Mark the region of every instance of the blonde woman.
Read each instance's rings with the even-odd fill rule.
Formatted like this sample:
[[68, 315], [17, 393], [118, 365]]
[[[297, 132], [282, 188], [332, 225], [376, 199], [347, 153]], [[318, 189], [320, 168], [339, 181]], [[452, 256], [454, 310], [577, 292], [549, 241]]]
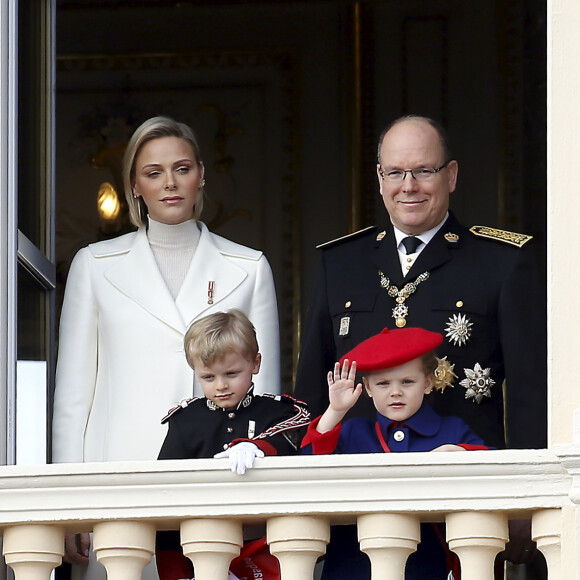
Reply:
[[[159, 413], [183, 399], [199, 394], [183, 351], [184, 334], [191, 322], [213, 312], [237, 307], [254, 322], [263, 357], [262, 370], [256, 382], [256, 392], [279, 392], [279, 333], [276, 297], [270, 265], [262, 253], [215, 235], [199, 219], [203, 204], [204, 168], [196, 138], [189, 127], [166, 117], [155, 117], [142, 124], [132, 136], [124, 157], [124, 183], [131, 219], [139, 230], [110, 240], [92, 244], [78, 252], [70, 268], [61, 318], [53, 422], [53, 462], [137, 460], [156, 459], [167, 429], [161, 425]], [[79, 550], [73, 544], [68, 552], [72, 561], [86, 562], [86, 544]]]

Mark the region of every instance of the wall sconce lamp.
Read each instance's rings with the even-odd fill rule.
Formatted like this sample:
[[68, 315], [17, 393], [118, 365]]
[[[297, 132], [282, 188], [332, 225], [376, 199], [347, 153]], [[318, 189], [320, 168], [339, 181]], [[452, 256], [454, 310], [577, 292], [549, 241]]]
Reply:
[[117, 191], [111, 183], [107, 182], [103, 182], [99, 189], [97, 197], [97, 207], [102, 226], [103, 231], [108, 232], [113, 232], [117, 230], [118, 226], [117, 222], [121, 212], [121, 205]]

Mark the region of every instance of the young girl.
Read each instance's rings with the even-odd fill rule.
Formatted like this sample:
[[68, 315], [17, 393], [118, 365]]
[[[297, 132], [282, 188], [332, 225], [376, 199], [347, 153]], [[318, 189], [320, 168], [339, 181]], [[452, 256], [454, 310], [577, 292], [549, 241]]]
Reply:
[[[335, 364], [334, 370], [328, 373], [329, 397], [330, 404], [324, 414], [312, 422], [302, 443], [303, 452], [309, 454], [402, 452], [411, 451], [462, 451], [488, 448], [463, 420], [457, 417], [440, 417], [423, 398], [435, 387], [435, 371], [439, 363], [433, 350], [440, 345], [443, 339], [442, 335], [419, 328], [404, 328], [393, 330], [387, 329], [361, 343]], [[327, 552], [322, 579], [366, 580], [370, 578], [370, 561], [358, 548], [354, 526], [334, 526]], [[440, 526], [422, 525], [422, 540], [416, 553], [410, 556], [406, 569], [406, 579], [443, 580], [453, 571], [458, 579], [457, 558], [447, 550]], [[376, 420], [364, 418], [343, 419], [362, 394], [363, 384], [377, 411]], [[362, 374], [362, 383], [355, 384], [357, 368]]]

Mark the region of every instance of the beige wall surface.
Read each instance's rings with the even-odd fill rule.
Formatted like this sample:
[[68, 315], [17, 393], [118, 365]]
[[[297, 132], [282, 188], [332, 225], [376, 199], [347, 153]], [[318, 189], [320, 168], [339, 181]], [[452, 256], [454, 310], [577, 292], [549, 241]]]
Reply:
[[580, 181], [575, 173], [580, 161], [580, 115], [578, 111], [578, 96], [580, 92], [580, 44], [577, 39], [580, 28], [580, 3], [576, 0], [552, 0], [548, 5], [548, 268], [549, 367], [550, 444], [571, 442], [573, 433], [573, 411], [580, 406], [580, 392], [577, 363], [580, 352], [580, 301], [577, 296], [580, 285], [580, 268], [575, 255], [580, 232], [578, 222], [580, 214]]

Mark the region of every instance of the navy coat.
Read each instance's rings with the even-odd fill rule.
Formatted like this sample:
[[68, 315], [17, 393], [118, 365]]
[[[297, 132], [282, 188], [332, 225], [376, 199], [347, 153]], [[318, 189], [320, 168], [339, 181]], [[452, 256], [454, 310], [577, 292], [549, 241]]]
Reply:
[[303, 441], [303, 454], [330, 454], [381, 453], [385, 451], [378, 436], [376, 426], [380, 429], [389, 452], [413, 452], [430, 451], [444, 444], [462, 445], [466, 450], [487, 449], [484, 440], [474, 433], [463, 420], [457, 417], [442, 417], [436, 413], [426, 400], [414, 415], [402, 422], [393, 421], [379, 413], [376, 414], [376, 421], [360, 417], [347, 420], [331, 431], [321, 434], [316, 432], [317, 419], [312, 422]]

